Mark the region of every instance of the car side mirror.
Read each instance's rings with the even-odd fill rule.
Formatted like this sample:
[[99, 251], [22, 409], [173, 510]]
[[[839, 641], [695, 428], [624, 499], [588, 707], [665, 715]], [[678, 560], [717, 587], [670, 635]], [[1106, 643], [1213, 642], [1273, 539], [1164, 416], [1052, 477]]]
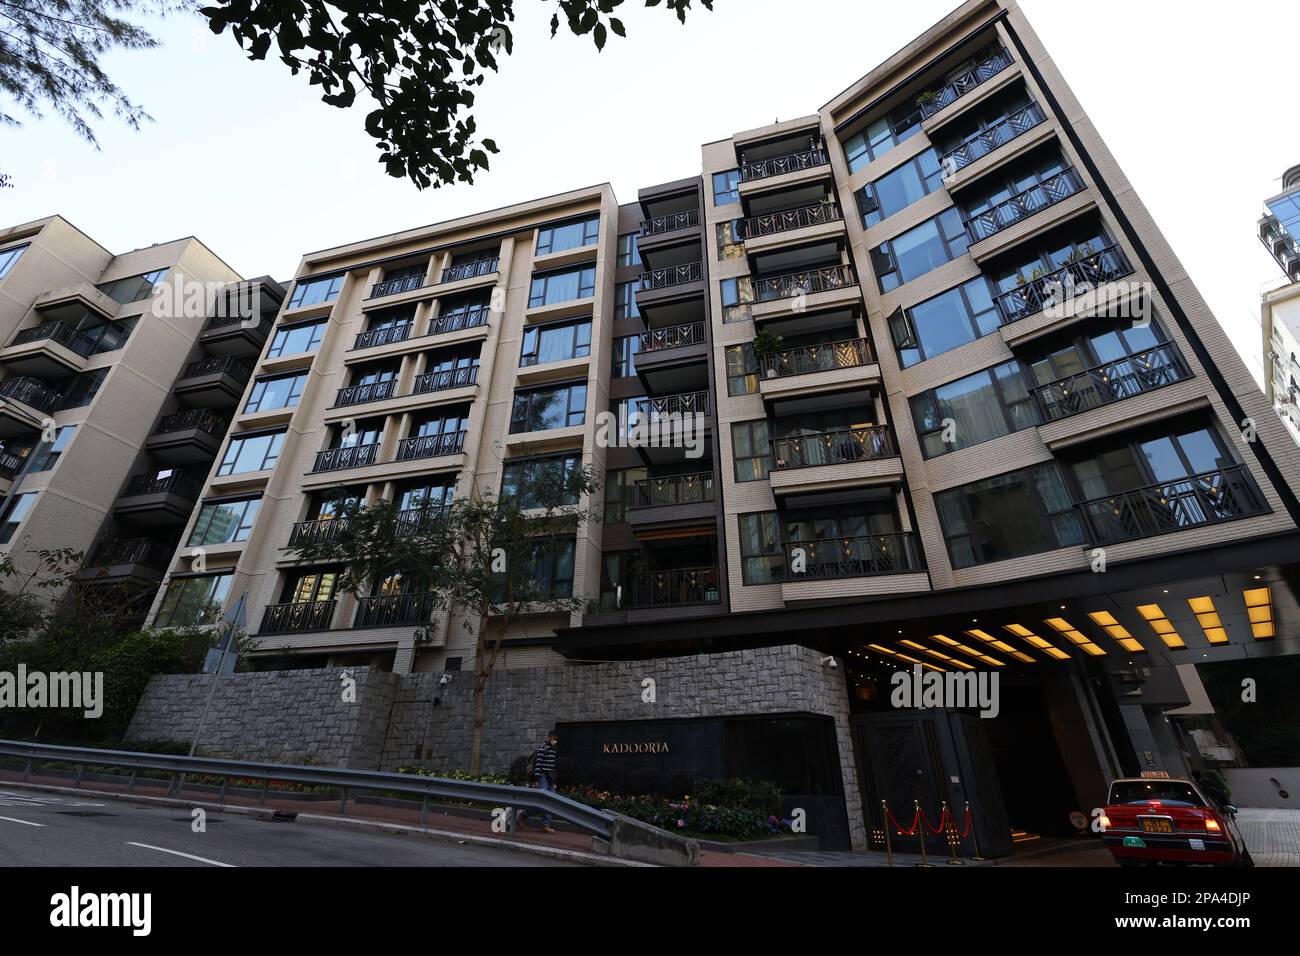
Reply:
[[1232, 805], [1226, 805], [1224, 809], [1227, 814], [1234, 817], [1238, 814], [1238, 808]]

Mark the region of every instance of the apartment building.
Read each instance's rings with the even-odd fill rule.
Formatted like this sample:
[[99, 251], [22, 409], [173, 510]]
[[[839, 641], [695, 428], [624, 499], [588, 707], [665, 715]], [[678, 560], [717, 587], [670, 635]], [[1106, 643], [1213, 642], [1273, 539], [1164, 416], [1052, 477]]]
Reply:
[[[222, 408], [242, 393], [247, 374], [236, 356], [259, 354], [271, 316], [243, 317], [225, 306], [255, 300], [250, 287], [239, 288], [240, 277], [197, 239], [187, 238], [115, 255], [57, 216], [0, 231], [0, 434], [0, 547], [21, 570], [36, 567], [35, 552], [62, 548], [84, 553], [82, 578], [95, 583], [126, 585], [151, 598], [175, 549], [180, 525], [187, 520], [200, 486], [188, 469], [200, 464], [202, 476], [225, 431]], [[257, 281], [257, 302], [273, 315], [280, 303], [269, 280]], [[236, 298], [218, 304], [216, 291]]]
[[[1295, 653], [1299, 453], [1014, 1], [971, 0], [815, 112], [703, 145], [699, 174], [647, 187], [621, 206], [607, 184], [305, 255], [152, 609], [156, 626], [207, 624], [242, 601], [258, 668], [368, 664], [397, 671], [457, 670], [471, 662], [474, 641], [456, 615], [438, 617], [424, 594], [339, 594], [336, 567], [303, 565], [289, 549], [306, 536], [330, 535], [339, 501], [399, 501], [412, 519], [476, 488], [525, 495], [531, 469], [584, 465], [603, 475], [603, 522], [585, 527], [552, 571], [557, 590], [599, 600], [595, 613], [530, 616], [507, 639], [504, 668], [694, 656], [699, 692], [725, 682], [716, 653], [793, 645], [816, 649], [845, 676], [834, 718], [809, 712], [817, 681], [780, 680], [787, 711], [767, 722], [770, 772], [788, 791], [838, 799], [855, 847], [883, 838], [880, 807], [974, 803], [977, 827], [990, 835], [1072, 832], [1071, 815], [1097, 807], [1111, 776], [1151, 769], [1185, 770], [1195, 751], [1164, 716], [1197, 696], [1194, 663]], [[919, 666], [931, 672], [998, 674], [1002, 689], [1000, 718], [890, 707], [890, 675]], [[594, 425], [600, 411], [639, 422], [688, 413], [704, 427], [697, 448], [605, 447]], [[688, 722], [642, 721], [686, 760], [754, 738], [755, 716], [738, 707], [715, 737]], [[575, 730], [570, 777], [581, 778], [600, 758], [600, 721]]]
[[1262, 304], [1262, 325], [1265, 384], [1265, 395], [1296, 441], [1300, 443], [1300, 341], [1300, 241], [1296, 238], [1300, 233], [1300, 166], [1289, 169], [1283, 176], [1284, 192], [1266, 202], [1266, 213], [1259, 223], [1259, 238], [1287, 276], [1287, 285], [1264, 292]]

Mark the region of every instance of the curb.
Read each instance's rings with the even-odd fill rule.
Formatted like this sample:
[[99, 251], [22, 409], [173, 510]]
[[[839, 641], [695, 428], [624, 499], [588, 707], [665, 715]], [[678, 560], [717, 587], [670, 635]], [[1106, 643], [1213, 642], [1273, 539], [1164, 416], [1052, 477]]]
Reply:
[[[396, 823], [299, 812], [294, 811], [298, 822], [305, 822], [311, 825], [374, 830], [396, 836], [421, 838], [530, 853], [542, 857], [597, 866], [614, 867], [653, 867], [653, 864], [630, 861], [578, 851]], [[0, 786], [148, 804], [187, 808], [199, 807], [218, 812], [235, 813], [258, 817], [268, 817], [275, 812], [274, 808], [248, 807], [206, 801], [110, 792], [42, 784], [0, 781]]]

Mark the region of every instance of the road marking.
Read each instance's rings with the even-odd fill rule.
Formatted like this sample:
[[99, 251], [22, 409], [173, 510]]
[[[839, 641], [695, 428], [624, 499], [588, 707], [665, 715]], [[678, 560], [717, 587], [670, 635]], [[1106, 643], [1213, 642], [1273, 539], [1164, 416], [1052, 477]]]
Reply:
[[44, 827], [44, 824], [37, 823], [16, 818], [13, 818], [5, 816], [0, 816], [0, 820], [36, 827]]
[[229, 868], [236, 868], [235, 865], [208, 859], [174, 850], [145, 844], [136, 842], [128, 841], [126, 845], [149, 849], [169, 854], [220, 867]]

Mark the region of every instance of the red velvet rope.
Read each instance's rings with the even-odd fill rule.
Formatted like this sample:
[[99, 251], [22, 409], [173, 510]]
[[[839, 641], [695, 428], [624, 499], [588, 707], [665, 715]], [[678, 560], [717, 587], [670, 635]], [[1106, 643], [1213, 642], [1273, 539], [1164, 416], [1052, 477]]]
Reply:
[[887, 822], [892, 822], [899, 836], [912, 836], [916, 834], [922, 815], [918, 806], [916, 812], [916, 816], [910, 828], [904, 829], [886, 805], [884, 808], [887, 819]]
[[[950, 826], [957, 833], [957, 826], [955, 818], [951, 814], [949, 808], [945, 805], [942, 811], [938, 827], [933, 826], [918, 804], [916, 808], [916, 815], [910, 827], [904, 828], [887, 806], [882, 804], [886, 817], [886, 823], [892, 823], [898, 836], [915, 836], [921, 823], [933, 834], [940, 834], [946, 832]], [[965, 810], [964, 819], [964, 827], [958, 834], [959, 838], [964, 840], [969, 836], [973, 823], [971, 810], [968, 804]]]

